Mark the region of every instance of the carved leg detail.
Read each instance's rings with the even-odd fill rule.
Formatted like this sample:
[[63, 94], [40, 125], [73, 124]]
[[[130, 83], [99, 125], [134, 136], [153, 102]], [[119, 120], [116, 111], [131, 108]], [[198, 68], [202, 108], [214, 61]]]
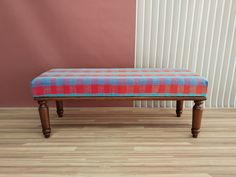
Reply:
[[176, 113], [177, 117], [181, 117], [181, 115], [183, 111], [183, 100], [178, 100], [176, 103]]
[[46, 138], [50, 137], [51, 129], [50, 127], [49, 112], [48, 108], [47, 103], [46, 101], [38, 101], [39, 107], [39, 113], [42, 127], [42, 131], [45, 137]]
[[191, 130], [193, 138], [197, 138], [200, 131], [202, 117], [203, 109], [203, 101], [194, 101], [195, 105], [193, 106], [192, 121], [192, 128]]
[[56, 101], [56, 103], [57, 113], [58, 117], [63, 117], [64, 110], [63, 109], [63, 102], [61, 101]]

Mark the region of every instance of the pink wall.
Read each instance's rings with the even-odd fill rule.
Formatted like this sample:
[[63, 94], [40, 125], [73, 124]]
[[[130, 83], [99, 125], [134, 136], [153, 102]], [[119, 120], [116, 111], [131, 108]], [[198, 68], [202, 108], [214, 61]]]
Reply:
[[[0, 0], [0, 7], [0, 84], [0, 106], [34, 106], [36, 105], [31, 96], [30, 83], [33, 77], [51, 68], [66, 67], [134, 67], [134, 57], [135, 15], [135, 0], [42, 0], [38, 1], [28, 0]], [[101, 103], [85, 102], [83, 106], [130, 106], [131, 102], [106, 102]]]

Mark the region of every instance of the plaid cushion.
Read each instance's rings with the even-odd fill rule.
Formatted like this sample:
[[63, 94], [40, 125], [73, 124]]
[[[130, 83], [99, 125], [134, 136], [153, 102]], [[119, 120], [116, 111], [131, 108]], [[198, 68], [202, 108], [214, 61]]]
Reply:
[[32, 87], [33, 97], [63, 97], [86, 96], [206, 96], [208, 81], [197, 74], [185, 69], [169, 69], [147, 68], [113, 68], [109, 69], [53, 69], [44, 73], [32, 80]]

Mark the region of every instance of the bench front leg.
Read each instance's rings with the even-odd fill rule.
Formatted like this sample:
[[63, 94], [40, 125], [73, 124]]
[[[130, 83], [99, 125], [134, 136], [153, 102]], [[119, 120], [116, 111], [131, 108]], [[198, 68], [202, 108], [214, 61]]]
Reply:
[[183, 102], [185, 101], [181, 100], [177, 100], [176, 103], [176, 113], [177, 117], [181, 117], [181, 115], [183, 111]]
[[58, 117], [63, 117], [64, 112], [63, 107], [63, 101], [56, 101], [56, 103], [57, 113]]
[[192, 119], [192, 128], [191, 130], [193, 138], [197, 138], [200, 131], [201, 125], [202, 116], [203, 110], [203, 101], [194, 101], [195, 105], [193, 106]]
[[39, 107], [39, 113], [42, 127], [42, 131], [45, 137], [46, 138], [50, 137], [51, 129], [50, 127], [49, 112], [48, 106], [46, 101], [38, 101]]

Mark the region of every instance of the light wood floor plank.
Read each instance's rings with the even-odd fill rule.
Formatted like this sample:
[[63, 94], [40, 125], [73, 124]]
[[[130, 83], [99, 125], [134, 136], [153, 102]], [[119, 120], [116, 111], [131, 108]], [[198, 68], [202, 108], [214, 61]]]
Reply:
[[57, 118], [55, 109], [50, 109], [52, 132], [50, 140], [43, 138], [37, 109], [33, 108], [0, 108], [0, 177], [9, 177], [13, 176], [24, 177], [52, 177], [56, 176], [85, 177], [163, 177], [236, 177], [236, 109], [209, 109], [204, 111], [202, 126], [201, 132], [198, 139], [191, 138], [190, 127], [191, 129], [191, 109], [184, 110], [182, 118], [175, 117], [175, 110], [171, 109], [115, 108], [65, 108], [65, 116], [62, 118]]

